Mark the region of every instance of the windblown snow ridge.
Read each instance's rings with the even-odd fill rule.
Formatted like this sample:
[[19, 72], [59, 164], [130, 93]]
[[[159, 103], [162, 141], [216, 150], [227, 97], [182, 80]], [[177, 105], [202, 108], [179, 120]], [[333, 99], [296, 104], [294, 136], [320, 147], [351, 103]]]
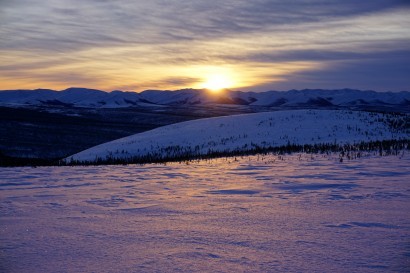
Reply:
[[355, 111], [337, 110], [295, 110], [293, 111], [279, 111], [212, 118], [190, 121], [166, 126], [99, 145], [71, 156], [65, 159], [65, 163], [86, 163], [110, 161], [138, 162], [149, 161], [159, 161], [163, 159], [198, 157], [213, 154], [231, 154], [250, 151], [255, 151], [293, 145], [310, 145], [321, 144], [340, 145], [389, 140], [410, 140], [409, 115], [403, 114], [387, 114]]

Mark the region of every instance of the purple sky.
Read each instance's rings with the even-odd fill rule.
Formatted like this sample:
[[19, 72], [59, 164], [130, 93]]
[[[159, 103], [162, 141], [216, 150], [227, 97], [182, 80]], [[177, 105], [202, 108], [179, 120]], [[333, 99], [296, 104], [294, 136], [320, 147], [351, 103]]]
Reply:
[[0, 75], [1, 89], [34, 88], [46, 88], [63, 89], [70, 86], [81, 86], [106, 90], [121, 89], [128, 90], [198, 88], [210, 86], [210, 82], [234, 89], [261, 91], [313, 88], [347, 88], [370, 89], [378, 91], [393, 91], [410, 90], [410, 2], [389, 0], [358, 1], [348, 0], [343, 1], [301, 0], [285, 1], [273, 0], [179, 1], [152, 0], [148, 1], [132, 0], [50, 0], [46, 1], [20, 0], [0, 0]]

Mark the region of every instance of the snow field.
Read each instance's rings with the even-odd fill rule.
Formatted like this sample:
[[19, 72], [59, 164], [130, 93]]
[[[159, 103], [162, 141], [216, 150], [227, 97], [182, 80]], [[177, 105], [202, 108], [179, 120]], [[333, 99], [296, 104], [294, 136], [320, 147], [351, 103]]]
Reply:
[[216, 159], [182, 163], [134, 165], [19, 168], [3, 168], [0, 174], [1, 199], [0, 204], [0, 265], [3, 272], [249, 272], [408, 272], [410, 224], [409, 218], [410, 194], [410, 153], [405, 151], [399, 156], [376, 157], [372, 155], [340, 163], [337, 154], [325, 154], [263, 155]]
[[399, 115], [340, 110], [293, 110], [239, 115], [196, 120], [166, 126], [99, 145], [68, 157], [65, 161], [90, 162], [108, 159], [128, 159], [141, 157], [162, 158], [170, 158], [185, 155], [197, 156], [213, 153], [230, 153], [240, 151], [248, 151], [258, 148], [269, 148], [289, 145], [336, 144], [340, 145], [374, 141], [408, 139], [410, 135], [407, 126], [408, 115]]

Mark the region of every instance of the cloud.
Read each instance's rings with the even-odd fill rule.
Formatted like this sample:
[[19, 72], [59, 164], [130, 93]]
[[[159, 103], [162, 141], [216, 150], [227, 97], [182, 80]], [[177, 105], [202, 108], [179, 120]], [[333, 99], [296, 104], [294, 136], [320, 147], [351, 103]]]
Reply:
[[149, 81], [147, 82], [141, 81], [141, 83], [133, 85], [132, 88], [134, 90], [155, 89], [158, 88], [173, 89], [188, 88], [196, 84], [202, 80], [198, 78], [188, 77], [167, 77], [169, 78], [164, 78], [159, 80], [153, 81]]
[[1, 41], [0, 47], [4, 49], [29, 47], [33, 49], [41, 49], [53, 51], [78, 50], [91, 47], [101, 47], [109, 45], [165, 43], [185, 42], [191, 40], [203, 40], [230, 37], [240, 34], [248, 34], [256, 31], [261, 33], [265, 29], [283, 26], [292, 26], [315, 22], [328, 22], [336, 18], [343, 18], [376, 12], [400, 5], [402, 1], [380, 0], [359, 2], [355, 1], [292, 1], [268, 1], [264, 0], [248, 1], [229, 0], [225, 1], [166, 1], [162, 0], [150, 1], [125, 1], [69, 0], [64, 2], [55, 0], [39, 2], [24, 0], [16, 0], [12, 4], [2, 5], [1, 33], [8, 38]]
[[[106, 79], [98, 77], [91, 73], [86, 75], [84, 72], [71, 70], [71, 71], [50, 71], [45, 72], [43, 71], [22, 71], [18, 70], [16, 71], [1, 73], [0, 80], [4, 89], [8, 89], [8, 86], [14, 86], [15, 89], [20, 88], [34, 89], [39, 88], [47, 88], [64, 89], [73, 86], [93, 86], [102, 87], [99, 89], [103, 89], [107, 84]], [[16, 82], [19, 84], [16, 86]]]
[[334, 61], [321, 68], [293, 72], [283, 76], [281, 80], [275, 81], [251, 88], [250, 90], [264, 91], [269, 90], [279, 90], [302, 89], [306, 88], [315, 89], [321, 88], [328, 89], [354, 88], [367, 90], [386, 91], [399, 91], [410, 90], [410, 80], [408, 76], [410, 58], [410, 54], [393, 54], [387, 58], [375, 58], [361, 59], [361, 61]]
[[377, 59], [378, 60], [390, 60], [394, 59], [399, 60], [407, 59], [410, 54], [410, 50], [406, 50], [406, 49], [390, 51], [390, 50], [363, 52], [330, 50], [316, 50], [294, 50], [274, 52], [261, 52], [249, 55], [239, 56], [227, 56], [224, 58], [229, 58], [235, 61], [239, 62], [262, 63], [272, 63], [272, 64], [280, 62], [305, 61], [325, 62], [332, 61], [353, 61], [359, 63], [365, 60]]
[[317, 0], [261, 0], [249, 1], [241, 0], [207, 1], [199, 0], [183, 1], [153, 0], [149, 1], [135, 0], [58, 0], [38, 1], [22, 0], [0, 1], [0, 36], [5, 38], [0, 40], [0, 72], [8, 75], [8, 83], [23, 74], [33, 78], [33, 82], [46, 81], [48, 72], [56, 76], [49, 79], [51, 85], [59, 81], [54, 71], [66, 76], [74, 70], [79, 76], [62, 78], [61, 82], [73, 81], [71, 85], [79, 85], [86, 80], [79, 77], [84, 74], [91, 84], [97, 84], [122, 83], [116, 86], [132, 86], [136, 79], [153, 86], [188, 86], [198, 82], [198, 75], [176, 75], [174, 71], [189, 71], [188, 67], [201, 65], [224, 66], [235, 66], [242, 71], [242, 75], [256, 67], [262, 78], [282, 63], [297, 62], [309, 62], [323, 65], [312, 65], [312, 71], [323, 66], [339, 69], [338, 63], [354, 61], [358, 66], [362, 61], [364, 66], [371, 60], [394, 62], [396, 56], [407, 54], [407, 45], [410, 41], [410, 25], [408, 1], [390, 0], [359, 1]]

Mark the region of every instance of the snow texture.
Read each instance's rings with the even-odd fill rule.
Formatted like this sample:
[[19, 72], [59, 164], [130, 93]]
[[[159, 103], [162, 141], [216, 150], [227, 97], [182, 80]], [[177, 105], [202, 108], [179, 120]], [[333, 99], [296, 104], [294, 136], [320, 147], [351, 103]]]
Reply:
[[297, 154], [289, 156], [259, 156], [218, 159], [207, 161], [158, 165], [16, 168], [3, 168], [0, 173], [0, 272], [252, 272], [408, 272], [410, 252], [409, 244], [410, 232], [410, 154], [404, 152], [399, 156], [377, 157], [371, 156], [339, 163], [337, 155], [315, 155]]
[[115, 159], [127, 159], [148, 156], [152, 158], [174, 158], [182, 155], [199, 156], [217, 152], [224, 153], [231, 153], [237, 151], [247, 151], [257, 148], [281, 147], [289, 144], [304, 145], [323, 143], [336, 144], [352, 144], [371, 141], [386, 140], [408, 139], [410, 135], [407, 128], [408, 115], [397, 115], [339, 110], [293, 110], [228, 116], [190, 121], [166, 126], [106, 143], [83, 151], [67, 158], [66, 162], [74, 161], [91, 162], [98, 160]]

